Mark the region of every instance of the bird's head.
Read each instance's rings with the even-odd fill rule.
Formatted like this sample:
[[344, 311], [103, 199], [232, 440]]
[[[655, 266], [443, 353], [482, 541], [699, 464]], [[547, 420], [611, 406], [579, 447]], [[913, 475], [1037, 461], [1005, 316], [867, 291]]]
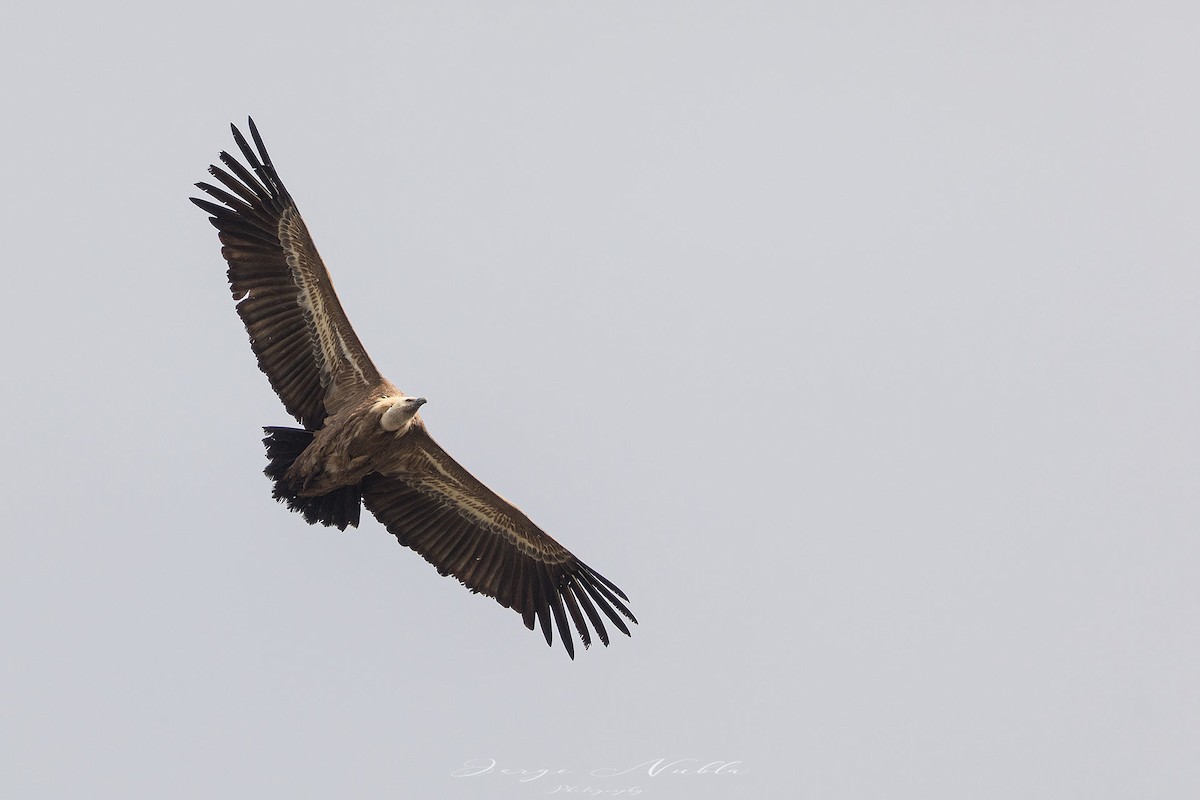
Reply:
[[388, 399], [390, 403], [382, 415], [380, 422], [382, 428], [388, 432], [400, 431], [407, 428], [421, 406], [428, 402], [422, 397], [397, 397]]

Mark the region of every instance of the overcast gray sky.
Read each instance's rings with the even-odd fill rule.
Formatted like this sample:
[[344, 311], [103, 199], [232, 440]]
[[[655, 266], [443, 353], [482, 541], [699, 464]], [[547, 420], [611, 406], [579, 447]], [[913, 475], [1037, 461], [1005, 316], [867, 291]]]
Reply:
[[[1200, 793], [1200, 495], [1200, 191], [1200, 13], [1189, 3], [338, 3], [314, 5], [242, 3], [25, 5], [0, 30], [4, 91], [4, 230], [3, 557], [0, 561], [0, 793], [13, 798], [534, 798], [549, 796], [920, 798], [1192, 797]], [[259, 427], [290, 420], [256, 367], [225, 283], [215, 232], [186, 198], [246, 115], [253, 113], [376, 365], [404, 391], [429, 397], [425, 422], [449, 453], [626, 592], [640, 621], [632, 636], [568, 659], [508, 611], [441, 576], [371, 519], [349, 534], [312, 527], [271, 500]]]

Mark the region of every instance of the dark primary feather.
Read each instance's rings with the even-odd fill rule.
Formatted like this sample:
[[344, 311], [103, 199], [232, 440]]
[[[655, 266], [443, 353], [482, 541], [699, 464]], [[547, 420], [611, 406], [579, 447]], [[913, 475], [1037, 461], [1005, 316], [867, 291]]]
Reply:
[[300, 230], [298, 252], [291, 254], [317, 292], [324, 309], [361, 363], [368, 368], [367, 382], [380, 378], [356, 337], [333, 290], [328, 274], [288, 192], [282, 183], [252, 119], [248, 124], [257, 152], [235, 126], [231, 126], [235, 141], [249, 169], [226, 151], [219, 154], [223, 167], [212, 165], [208, 171], [223, 188], [202, 182], [195, 185], [219, 203], [192, 197], [194, 203], [208, 213], [223, 246], [222, 253], [227, 262], [230, 288], [260, 367], [289, 412], [309, 430], [319, 429], [330, 411], [325, 404], [333, 383], [349, 372], [343, 364], [329, 363], [319, 346], [314, 322], [300, 303], [302, 292], [300, 279], [288, 261], [288, 252], [281, 237], [281, 225], [290, 222]]

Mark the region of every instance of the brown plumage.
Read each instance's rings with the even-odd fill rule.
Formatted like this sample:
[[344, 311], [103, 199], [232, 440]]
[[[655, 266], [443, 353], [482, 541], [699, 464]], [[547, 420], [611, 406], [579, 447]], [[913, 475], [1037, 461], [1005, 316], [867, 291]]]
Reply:
[[532, 631], [537, 620], [549, 645], [553, 640], [551, 618], [570, 657], [575, 655], [568, 617], [586, 648], [593, 630], [605, 646], [609, 640], [603, 618], [628, 636], [627, 620], [635, 622], [622, 591], [572, 555], [513, 506], [469, 474], [434, 442], [417, 412], [425, 399], [408, 397], [379, 374], [350, 325], [296, 205], [279, 178], [252, 119], [248, 122], [254, 149], [233, 125], [234, 139], [249, 168], [224, 151], [209, 171], [224, 188], [201, 182], [195, 185], [220, 203], [192, 197], [218, 230], [231, 289], [260, 367], [287, 409], [305, 428], [265, 427], [268, 464], [265, 472], [275, 483], [274, 496], [314, 524], [357, 527], [363, 503], [400, 543], [417, 551], [443, 575], [452, 574], [472, 591], [482, 593], [517, 611]]

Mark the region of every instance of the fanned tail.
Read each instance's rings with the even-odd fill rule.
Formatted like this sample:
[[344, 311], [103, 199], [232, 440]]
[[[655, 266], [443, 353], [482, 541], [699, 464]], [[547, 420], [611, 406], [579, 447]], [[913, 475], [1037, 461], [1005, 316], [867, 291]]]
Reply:
[[335, 526], [342, 530], [349, 526], [357, 527], [360, 519], [361, 501], [361, 485], [357, 484], [340, 488], [328, 494], [315, 497], [299, 496], [283, 478], [294, 462], [313, 440], [313, 432], [301, 429], [278, 427], [263, 427], [266, 436], [263, 440], [269, 462], [263, 473], [274, 482], [273, 497], [280, 502], [286, 502], [289, 509], [301, 513], [308, 523]]

